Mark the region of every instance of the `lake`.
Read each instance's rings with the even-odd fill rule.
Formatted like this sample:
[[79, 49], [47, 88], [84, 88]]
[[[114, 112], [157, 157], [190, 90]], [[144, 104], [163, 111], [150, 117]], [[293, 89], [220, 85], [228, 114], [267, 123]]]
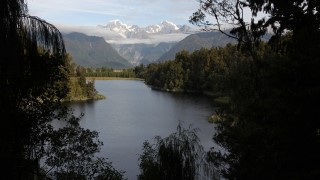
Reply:
[[96, 89], [102, 94], [108, 97], [104, 100], [91, 101], [84, 103], [76, 103], [71, 105], [77, 115], [82, 111], [85, 115], [81, 121], [81, 126], [99, 132], [99, 138], [104, 144], [99, 155], [108, 158], [116, 169], [126, 171], [125, 178], [131, 179], [135, 179], [139, 173], [138, 160], [139, 154], [142, 154], [142, 146], [145, 139], [152, 143], [155, 136], [167, 137], [171, 133], [175, 132], [177, 126], [179, 121], [183, 121], [183, 126], [187, 127], [192, 123], [194, 128], [199, 128], [198, 134], [202, 144], [206, 150], [214, 146], [212, 139], [214, 131], [214, 125], [207, 122], [208, 116], [214, 113], [214, 107], [209, 97], [178, 93], [170, 93], [153, 90], [143, 83], [143, 81], [125, 80], [114, 80], [104, 81], [96, 80], [95, 85]]

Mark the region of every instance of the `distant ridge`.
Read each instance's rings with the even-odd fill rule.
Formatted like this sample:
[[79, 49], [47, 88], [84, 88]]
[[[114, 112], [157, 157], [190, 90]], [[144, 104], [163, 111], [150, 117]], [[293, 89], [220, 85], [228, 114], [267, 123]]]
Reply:
[[158, 61], [174, 60], [176, 53], [177, 53], [183, 50], [189, 51], [191, 53], [202, 48], [204, 48], [219, 47], [224, 46], [229, 43], [235, 43], [237, 42], [233, 39], [219, 32], [200, 32], [202, 33], [192, 34], [190, 35], [185, 38], [172, 47], [169, 51], [161, 56]]
[[124, 68], [132, 65], [124, 58], [119, 55], [117, 51], [113, 49], [111, 45], [106, 42], [102, 37], [90, 36], [77, 32], [73, 32], [69, 34], [63, 34], [65, 44], [67, 52], [71, 54], [75, 63], [82, 66], [87, 67], [101, 67], [120, 68]]
[[158, 60], [162, 55], [170, 50], [176, 43], [177, 42], [161, 42], [163, 43], [155, 44], [112, 44], [113, 47], [118, 51], [121, 56], [128, 60], [133, 65], [147, 64], [152, 63]]

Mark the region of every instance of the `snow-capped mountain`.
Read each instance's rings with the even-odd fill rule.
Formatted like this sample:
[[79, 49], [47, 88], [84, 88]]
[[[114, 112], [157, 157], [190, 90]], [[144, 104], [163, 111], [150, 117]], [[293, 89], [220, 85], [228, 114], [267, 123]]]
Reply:
[[124, 38], [132, 38], [145, 39], [152, 35], [168, 34], [175, 33], [188, 33], [186, 32], [191, 29], [186, 26], [186, 25], [178, 27], [178, 26], [173, 23], [168, 21], [164, 21], [159, 24], [151, 25], [150, 25], [146, 27], [140, 27], [137, 25], [128, 25], [124, 23], [123, 23], [119, 20], [113, 20], [106, 24], [105, 26], [101, 25], [97, 26], [100, 28], [103, 28], [107, 30], [115, 32]]
[[[90, 36], [102, 37], [106, 42], [106, 43], [111, 45], [113, 49], [117, 51], [118, 54], [129, 61], [133, 65], [146, 64], [157, 61], [163, 54], [167, 52], [178, 42], [190, 35], [195, 33], [199, 30], [194, 27], [186, 25], [177, 25], [174, 23], [167, 21], [143, 27], [136, 25], [129, 25], [118, 20], [113, 20], [103, 25], [91, 26], [62, 26], [58, 28], [64, 33], [67, 34], [74, 32], [78, 32]], [[106, 48], [103, 46], [95, 46], [91, 41], [88, 43], [82, 43], [81, 48], [85, 48], [89, 47], [94, 47], [99, 50], [98, 55], [94, 54], [95, 56], [104, 58], [105, 53], [102, 49]], [[85, 52], [89, 52], [83, 56], [85, 60], [92, 59], [90, 53], [92, 49], [85, 49]], [[69, 51], [73, 48], [77, 49], [81, 43], [77, 43], [69, 46]], [[113, 53], [108, 52], [108, 57], [115, 53]], [[81, 54], [83, 50], [80, 50]]]

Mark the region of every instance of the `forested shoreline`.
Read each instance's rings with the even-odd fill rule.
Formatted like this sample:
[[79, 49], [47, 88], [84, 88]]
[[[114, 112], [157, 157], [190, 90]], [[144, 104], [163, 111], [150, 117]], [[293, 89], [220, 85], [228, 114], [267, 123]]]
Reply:
[[134, 72], [132, 68], [122, 69], [116, 69], [104, 67], [98, 68], [83, 67], [78, 65], [74, 63], [70, 54], [68, 54], [66, 59], [67, 63], [68, 73], [69, 71], [68, 77], [69, 75], [68, 87], [69, 91], [65, 99], [62, 100], [65, 102], [80, 101], [97, 100], [102, 99], [106, 99], [106, 96], [101, 94], [95, 89], [95, 80], [100, 80], [123, 79], [137, 79]]
[[[200, 1], [199, 9], [190, 17], [190, 22], [204, 27], [206, 31], [217, 30], [226, 35], [237, 40], [237, 44], [219, 48], [203, 49], [190, 53], [183, 51], [177, 54], [174, 60], [123, 70], [101, 68], [93, 69], [73, 66], [69, 61], [61, 33], [56, 27], [42, 19], [29, 14], [26, 0], [2, 0], [0, 4], [0, 95], [1, 133], [0, 138], [1, 146], [0, 150], [1, 175], [10, 179], [124, 179], [124, 172], [115, 169], [106, 157], [96, 157], [103, 143], [98, 139], [100, 133], [80, 127], [81, 114], [78, 118], [62, 101], [75, 96], [84, 98], [97, 96], [93, 81], [87, 81], [85, 77], [110, 76], [136, 77], [143, 78], [148, 85], [168, 91], [210, 92], [221, 98], [226, 98], [228, 102], [216, 110], [214, 142], [225, 150], [211, 148], [208, 152], [204, 152], [196, 133], [196, 129], [184, 128], [179, 124], [176, 131], [164, 138], [156, 136], [153, 143], [146, 141], [142, 146], [143, 153], [139, 157], [140, 173], [137, 178], [141, 180], [158, 179], [175, 179], [192, 180], [201, 178], [220, 179], [320, 179], [320, 108], [319, 104], [320, 98], [320, 0], [305, 0], [279, 1], [275, 0], [245, 1], [208, 0]], [[274, 34], [267, 43], [260, 41], [270, 28]], [[51, 125], [53, 120], [63, 121], [66, 125], [58, 130]], [[253, 18], [247, 23], [244, 18], [244, 9], [250, 10]], [[225, 32], [221, 23], [232, 25], [231, 31]], [[258, 17], [259, 12], [268, 15], [267, 19]]]

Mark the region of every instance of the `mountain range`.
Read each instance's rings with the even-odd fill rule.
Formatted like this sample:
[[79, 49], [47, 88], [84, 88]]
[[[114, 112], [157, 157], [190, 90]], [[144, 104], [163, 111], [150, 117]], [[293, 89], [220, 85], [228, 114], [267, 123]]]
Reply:
[[[102, 34], [98, 36], [90, 36], [82, 33], [74, 32], [67, 34], [63, 34], [67, 51], [71, 54], [75, 62], [81, 66], [90, 67], [99, 67], [104, 66], [114, 68], [123, 68], [143, 64], [147, 64], [159, 61], [174, 59], [177, 52], [184, 50], [191, 52], [203, 48], [208, 48], [226, 45], [228, 43], [234, 43], [235, 41], [219, 32], [200, 32], [195, 29], [185, 25], [182, 26], [176, 25], [172, 22], [164, 21], [159, 24], [152, 25], [145, 27], [140, 27], [136, 25], [127, 25], [118, 20], [114, 20], [104, 25], [99, 25], [96, 27]], [[109, 36], [111, 31], [113, 36]], [[104, 33], [109, 34], [107, 37]]]
[[109, 22], [105, 25], [99, 25], [96, 27], [103, 29], [107, 31], [111, 31], [116, 33], [121, 37], [125, 39], [147, 39], [151, 37], [149, 36], [156, 35], [172, 34], [177, 33], [175, 34], [182, 33], [187, 33], [191, 31], [190, 27], [185, 25], [181, 26], [180, 26], [168, 21], [164, 21], [158, 24], [150, 25], [145, 27], [141, 27], [137, 25], [128, 25], [124, 23], [123, 23], [119, 20], [114, 20]]

